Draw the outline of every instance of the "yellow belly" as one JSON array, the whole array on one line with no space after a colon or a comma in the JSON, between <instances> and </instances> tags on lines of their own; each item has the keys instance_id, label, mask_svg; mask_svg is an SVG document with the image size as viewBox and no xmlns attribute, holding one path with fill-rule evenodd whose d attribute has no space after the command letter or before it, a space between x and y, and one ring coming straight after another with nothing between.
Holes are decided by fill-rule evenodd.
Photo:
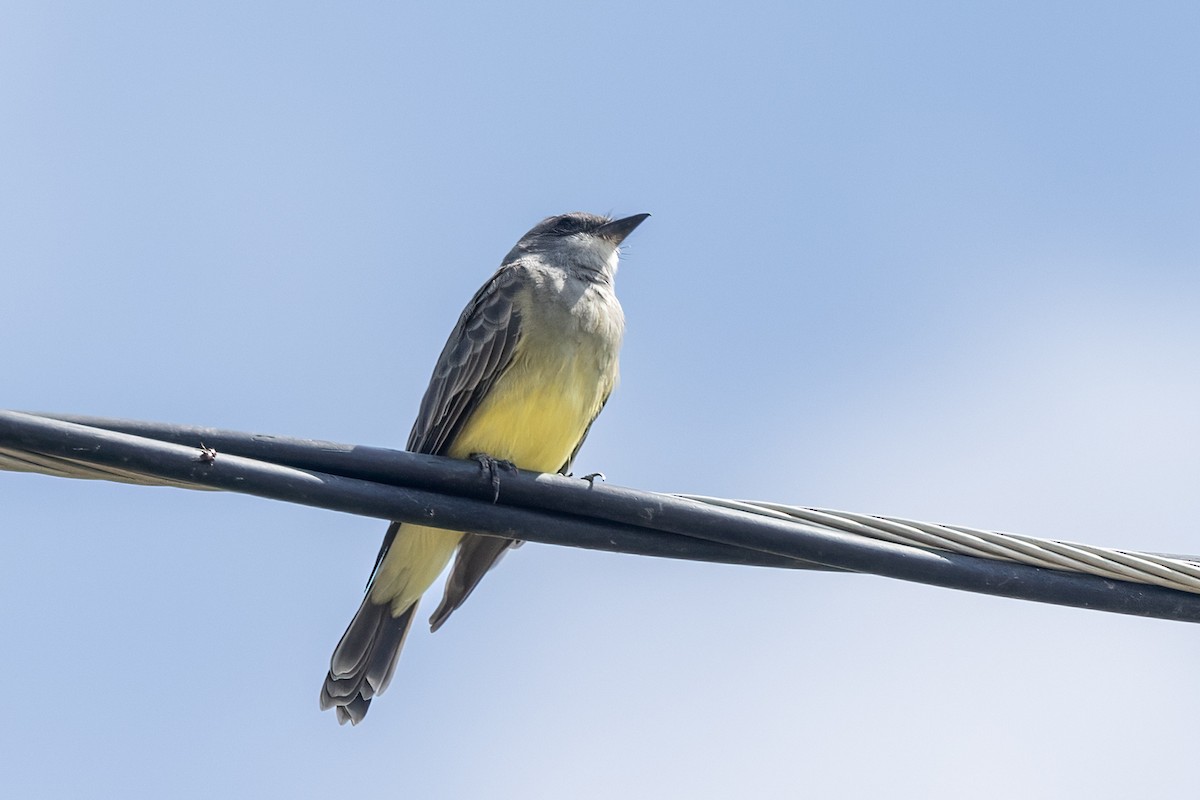
<instances>
[{"instance_id":1,"label":"yellow belly","mask_svg":"<svg viewBox=\"0 0 1200 800\"><path fill-rule=\"evenodd\" d=\"M372 582L370 592L372 601L379 604L390 603L393 615L399 615L416 603L447 565L463 533L409 524L404 524L397 533Z\"/></svg>"},{"instance_id":2,"label":"yellow belly","mask_svg":"<svg viewBox=\"0 0 1200 800\"><path fill-rule=\"evenodd\" d=\"M464 459L477 452L508 461L522 469L554 473L568 461L614 384L616 368L603 369L592 359L528 358L528 350L515 358L513 364L494 385L448 449L447 456ZM391 602L393 614L400 614L417 601L447 565L463 533L407 524L400 529L372 583L371 596L376 603Z\"/></svg>"},{"instance_id":3,"label":"yellow belly","mask_svg":"<svg viewBox=\"0 0 1200 800\"><path fill-rule=\"evenodd\" d=\"M555 363L556 359L533 359L519 356L472 415L447 452L451 457L464 458L476 453L485 453L495 458L510 461L519 468L543 472L556 472L569 459L612 387L615 375L603 374L594 361L584 359Z\"/></svg>"}]
</instances>

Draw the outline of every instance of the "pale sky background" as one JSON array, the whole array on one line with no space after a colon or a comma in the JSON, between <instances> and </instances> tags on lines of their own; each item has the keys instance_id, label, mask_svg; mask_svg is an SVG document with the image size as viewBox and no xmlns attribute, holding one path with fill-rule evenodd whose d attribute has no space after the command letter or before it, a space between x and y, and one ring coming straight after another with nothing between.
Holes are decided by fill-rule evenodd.
<instances>
[{"instance_id":1,"label":"pale sky background","mask_svg":"<svg viewBox=\"0 0 1200 800\"><path fill-rule=\"evenodd\" d=\"M576 464L621 485L833 507L1167 552L1200 553L1200 7L1193 3L865 3L343 4L0 3L0 407L128 417L400 447L454 318L517 238L543 216L570 210L654 214L630 239L617 284L628 318L622 382ZM1200 707L1200 627L977 596L882 579L679 563L530 545L508 557L441 632L412 634L391 688L355 730L316 708L330 652L358 603L384 523L249 498L0 473L0 681L8 695L0 728L0 797L448 798L785 797L1024 798L1167 796L1192 782Z\"/></svg>"}]
</instances>

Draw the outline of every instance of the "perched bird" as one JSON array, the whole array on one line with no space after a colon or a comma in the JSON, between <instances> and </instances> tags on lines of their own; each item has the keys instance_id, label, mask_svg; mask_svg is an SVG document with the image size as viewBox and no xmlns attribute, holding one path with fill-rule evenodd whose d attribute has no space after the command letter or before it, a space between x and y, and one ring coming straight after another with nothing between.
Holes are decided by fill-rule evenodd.
<instances>
[{"instance_id":1,"label":"perched bird","mask_svg":"<svg viewBox=\"0 0 1200 800\"><path fill-rule=\"evenodd\" d=\"M566 472L616 383L625 320L613 286L621 243L649 214L640 214L615 220L587 213L570 213L545 219L518 240L489 281L477 292L462 313L438 359L407 445L409 451L460 458L487 456L534 472ZM335 708L339 723L362 721L373 697L386 689L421 598L458 549L442 600L429 621L434 631L464 602L483 576L516 541L393 522L387 530L365 597L333 653L320 698L321 709Z\"/></svg>"}]
</instances>

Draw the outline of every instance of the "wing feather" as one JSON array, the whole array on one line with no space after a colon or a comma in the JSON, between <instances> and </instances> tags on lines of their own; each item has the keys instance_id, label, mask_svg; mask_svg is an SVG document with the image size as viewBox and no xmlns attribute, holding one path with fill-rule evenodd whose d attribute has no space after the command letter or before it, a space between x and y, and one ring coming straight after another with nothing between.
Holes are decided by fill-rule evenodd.
<instances>
[{"instance_id":1,"label":"wing feather","mask_svg":"<svg viewBox=\"0 0 1200 800\"><path fill-rule=\"evenodd\" d=\"M519 262L503 266L475 295L460 316L436 364L408 441L409 451L442 455L492 385L510 364L521 333L521 317L516 307L516 297L522 284L520 271L524 267ZM371 581L400 529L397 523L388 528L377 556Z\"/></svg>"},{"instance_id":2,"label":"wing feather","mask_svg":"<svg viewBox=\"0 0 1200 800\"><path fill-rule=\"evenodd\" d=\"M519 262L502 267L480 290L464 310L440 355L408 441L409 451L442 455L491 387L509 366L521 335L521 317L516 305L516 298L521 289L522 266Z\"/></svg>"}]
</instances>

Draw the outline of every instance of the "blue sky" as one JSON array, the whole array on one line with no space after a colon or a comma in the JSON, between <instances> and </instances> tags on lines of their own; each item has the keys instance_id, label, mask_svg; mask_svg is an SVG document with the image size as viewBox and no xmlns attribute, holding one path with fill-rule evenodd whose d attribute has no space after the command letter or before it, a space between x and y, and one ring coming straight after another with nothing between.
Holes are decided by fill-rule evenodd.
<instances>
[{"instance_id":1,"label":"blue sky","mask_svg":"<svg viewBox=\"0 0 1200 800\"><path fill-rule=\"evenodd\" d=\"M617 284L628 318L622 382L576 464L622 485L841 508L1157 551L1198 553L1200 348L1200 11L1186 3L606 4L494 6L108 3L0 5L0 406L168 421L402 447L437 353L462 306L520 235L543 216L569 210L654 214L630 239ZM393 684L362 726L346 730L316 708L329 653L356 606L384 527L380 522L241 497L0 474L0 677L10 694L0 738L0 795L47 797L676 797L1119 797L1170 793L1194 748L1200 633L1191 626L1000 600L862 576L796 574L526 546L509 557L442 631L411 636Z\"/></svg>"}]
</instances>

